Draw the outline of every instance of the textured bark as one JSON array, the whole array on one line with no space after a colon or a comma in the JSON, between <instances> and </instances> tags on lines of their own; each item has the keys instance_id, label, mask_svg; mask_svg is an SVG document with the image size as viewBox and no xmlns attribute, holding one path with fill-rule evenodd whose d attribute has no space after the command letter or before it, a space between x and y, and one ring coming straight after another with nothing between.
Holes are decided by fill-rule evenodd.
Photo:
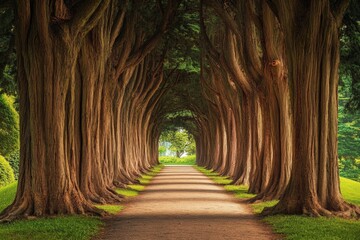
<instances>
[{"instance_id":1,"label":"textured bark","mask_svg":"<svg viewBox=\"0 0 360 240\"><path fill-rule=\"evenodd\" d=\"M323 215L327 216L332 215L350 216L359 215L359 208L351 204L345 203L340 193L338 170L337 147L337 94L339 54L339 37L338 30L340 26L341 13L332 10L328 0L312 2L308 5L295 1L290 4L285 4L280 1L274 1L274 5L271 5L284 29L286 36L287 58L289 69L289 78L292 84L292 90L294 118L294 162L290 182L279 203L271 209L267 209L264 213L306 214L316 216Z\"/></svg>"},{"instance_id":2,"label":"textured bark","mask_svg":"<svg viewBox=\"0 0 360 240\"><path fill-rule=\"evenodd\" d=\"M67 15L67 6L60 7L51 1L34 2L27 1L18 3L17 47L18 65L18 78L20 94L21 142L19 185L15 201L2 213L1 222L31 215L38 216L57 214L90 213L100 213L83 196L79 188L78 178L79 164L79 137L77 130L78 116L74 108L77 97L76 95L75 68L83 34L92 28L109 3L109 1L94 1L85 5L83 10L79 12L69 24L61 23ZM50 10L49 5L55 8ZM90 17L92 21L87 21Z\"/></svg>"}]
</instances>

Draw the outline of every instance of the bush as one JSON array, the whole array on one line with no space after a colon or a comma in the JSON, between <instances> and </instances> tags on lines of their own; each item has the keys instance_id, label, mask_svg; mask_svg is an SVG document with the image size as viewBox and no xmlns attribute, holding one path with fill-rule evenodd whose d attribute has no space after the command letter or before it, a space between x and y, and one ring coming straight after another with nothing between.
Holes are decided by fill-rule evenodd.
<instances>
[{"instance_id":1,"label":"bush","mask_svg":"<svg viewBox=\"0 0 360 240\"><path fill-rule=\"evenodd\" d=\"M196 164L196 155L191 155L183 157L180 159L184 162L187 162L192 164Z\"/></svg>"},{"instance_id":2,"label":"bush","mask_svg":"<svg viewBox=\"0 0 360 240\"><path fill-rule=\"evenodd\" d=\"M14 175L16 180L18 179L19 171L19 166L20 154L19 150L17 150L10 154L8 158L7 159L14 172Z\"/></svg>"},{"instance_id":3,"label":"bush","mask_svg":"<svg viewBox=\"0 0 360 240\"><path fill-rule=\"evenodd\" d=\"M161 163L167 165L195 165L196 163L196 156L194 155L189 155L191 156L187 156L180 158L173 156L163 156L159 157L160 164Z\"/></svg>"},{"instance_id":4,"label":"bush","mask_svg":"<svg viewBox=\"0 0 360 240\"><path fill-rule=\"evenodd\" d=\"M339 170L340 176L354 180L360 182L360 160L352 157L346 157L348 158L342 157L340 157L339 160Z\"/></svg>"},{"instance_id":5,"label":"bush","mask_svg":"<svg viewBox=\"0 0 360 240\"><path fill-rule=\"evenodd\" d=\"M4 157L0 155L0 187L3 186L7 185L15 181L14 173L9 163Z\"/></svg>"},{"instance_id":6,"label":"bush","mask_svg":"<svg viewBox=\"0 0 360 240\"><path fill-rule=\"evenodd\" d=\"M13 152L19 150L19 116L13 105L14 101L12 97L10 97L5 94L0 94L0 114L1 118L0 125L0 155L7 157Z\"/></svg>"}]
</instances>

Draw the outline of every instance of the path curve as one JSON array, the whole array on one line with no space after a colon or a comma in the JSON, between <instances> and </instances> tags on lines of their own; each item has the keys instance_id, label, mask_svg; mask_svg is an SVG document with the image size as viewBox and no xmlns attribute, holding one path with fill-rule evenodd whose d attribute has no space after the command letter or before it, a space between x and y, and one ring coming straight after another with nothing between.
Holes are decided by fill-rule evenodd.
<instances>
[{"instance_id":1,"label":"path curve","mask_svg":"<svg viewBox=\"0 0 360 240\"><path fill-rule=\"evenodd\" d=\"M94 239L120 239L153 240L174 239L195 240L200 239L213 240L227 239L225 240L242 239L280 239L280 237L271 232L270 228L262 222L252 213L247 205L236 200L232 194L225 191L223 187L214 183L214 182L191 166L165 166L159 174L153 178L151 182L140 195L130 200L125 204L125 208L119 215L111 217L105 219L105 227L101 234Z\"/></svg>"}]
</instances>

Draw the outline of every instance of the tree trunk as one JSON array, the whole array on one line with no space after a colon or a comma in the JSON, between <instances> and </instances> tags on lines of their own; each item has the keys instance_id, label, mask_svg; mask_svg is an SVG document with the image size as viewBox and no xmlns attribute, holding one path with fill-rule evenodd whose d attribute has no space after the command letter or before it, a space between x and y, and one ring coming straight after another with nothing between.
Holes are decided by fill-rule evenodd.
<instances>
[{"instance_id":1,"label":"tree trunk","mask_svg":"<svg viewBox=\"0 0 360 240\"><path fill-rule=\"evenodd\" d=\"M352 216L360 213L359 208L351 204L345 203L340 193L338 170L337 147L337 94L339 55L339 36L338 31L341 17L331 11L329 1L315 1L308 5L295 2L286 6L278 2L273 6L285 31L286 37L287 60L289 65L289 78L292 82L293 92L294 124L294 163L289 185L277 205L270 209L266 209L264 213L306 214L316 216L323 215L327 216L332 215Z\"/></svg>"},{"instance_id":2,"label":"tree trunk","mask_svg":"<svg viewBox=\"0 0 360 240\"><path fill-rule=\"evenodd\" d=\"M78 116L75 111L76 93L75 68L81 40L89 26L90 30L101 14L106 8L109 2L95 1L89 4L72 19L71 24L61 24L61 18L67 18L67 8L47 1L32 2L26 1L18 4L17 48L18 66L18 79L20 91L21 145L19 183L16 198L12 204L2 213L1 221L7 221L17 218L31 215L38 216L57 214L92 213L100 213L83 196L80 190L78 180L80 146L78 142L80 138L78 134ZM86 20L92 16L94 22L90 23ZM84 30L85 23L89 25ZM49 9L50 5L56 9Z\"/></svg>"}]
</instances>

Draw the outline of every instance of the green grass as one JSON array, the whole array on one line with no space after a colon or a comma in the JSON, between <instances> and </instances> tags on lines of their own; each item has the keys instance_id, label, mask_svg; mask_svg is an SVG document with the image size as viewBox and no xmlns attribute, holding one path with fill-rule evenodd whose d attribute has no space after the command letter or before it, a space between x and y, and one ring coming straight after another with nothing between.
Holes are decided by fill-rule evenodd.
<instances>
[{"instance_id":1,"label":"green grass","mask_svg":"<svg viewBox=\"0 0 360 240\"><path fill-rule=\"evenodd\" d=\"M196 166L194 166L194 168L203 173L211 179L216 183L222 185L227 185L231 183L233 181L230 179L226 176L220 176L215 172L214 172L211 170L206 169L202 167Z\"/></svg>"},{"instance_id":2,"label":"green grass","mask_svg":"<svg viewBox=\"0 0 360 240\"><path fill-rule=\"evenodd\" d=\"M320 239L337 240L343 239L350 240L360 239L360 221L354 220L348 220L334 217L330 218L321 217L317 218L295 215L276 215L263 218L263 220L271 225L274 231L287 237L285 239L298 240L296 239L316 240ZM237 198L246 199L256 195L247 193L248 187L244 185L227 185L226 177L221 177L216 173L210 170L205 169L201 167L196 166L194 167L218 183L224 185L225 189L234 193ZM341 191L345 200L352 203L360 205L360 183L346 178L340 178ZM278 201L274 200L272 201L260 202L251 204L254 213L260 214L265 207L273 207ZM219 182L218 179L224 179Z\"/></svg>"},{"instance_id":3,"label":"green grass","mask_svg":"<svg viewBox=\"0 0 360 240\"><path fill-rule=\"evenodd\" d=\"M3 240L18 240L22 239L32 240L45 239L50 240L85 239L89 239L93 236L100 230L102 223L99 218L92 217L76 216L65 216L67 217L45 218L38 219L32 220L25 220L17 221L7 224L0 224L0 238Z\"/></svg>"},{"instance_id":4,"label":"green grass","mask_svg":"<svg viewBox=\"0 0 360 240\"><path fill-rule=\"evenodd\" d=\"M161 164L170 165L195 165L196 163L196 157L195 155L191 155L189 156L181 157L181 158L170 156L161 156L160 155L159 160Z\"/></svg>"},{"instance_id":5,"label":"green grass","mask_svg":"<svg viewBox=\"0 0 360 240\"><path fill-rule=\"evenodd\" d=\"M139 180L141 184L131 184L126 187L128 188L119 188L115 190L118 194L124 196L122 197L129 198L134 197L139 195L140 192L144 190L145 186L143 185L149 184L149 183L154 176L160 172L163 167L163 165L159 165L154 167L147 173L142 175L138 180ZM118 204L107 204L103 205L96 205L97 208L104 210L109 213L112 214L117 214L123 210L125 206Z\"/></svg>"},{"instance_id":6,"label":"green grass","mask_svg":"<svg viewBox=\"0 0 360 240\"><path fill-rule=\"evenodd\" d=\"M238 198L250 198L256 196L255 194L248 193L248 186L242 185L225 185L224 188L228 191L234 192L235 196Z\"/></svg>"},{"instance_id":7,"label":"green grass","mask_svg":"<svg viewBox=\"0 0 360 240\"><path fill-rule=\"evenodd\" d=\"M11 204L15 197L17 186L17 182L14 182L4 187L0 187L0 212L4 210L5 208Z\"/></svg>"},{"instance_id":8,"label":"green grass","mask_svg":"<svg viewBox=\"0 0 360 240\"><path fill-rule=\"evenodd\" d=\"M120 212L120 211L124 209L124 206L119 204L106 204L104 205L95 205L96 207L105 211L111 214L116 214Z\"/></svg>"},{"instance_id":9,"label":"green grass","mask_svg":"<svg viewBox=\"0 0 360 240\"><path fill-rule=\"evenodd\" d=\"M360 235L360 221L353 220L349 220L337 218L327 218L323 217L315 218L303 216L289 215L281 215L277 216L271 216L264 218L264 221L272 225L275 232L286 235L286 239L297 240L303 239L310 240L317 240L321 239L334 240L354 240L359 239Z\"/></svg>"},{"instance_id":10,"label":"green grass","mask_svg":"<svg viewBox=\"0 0 360 240\"><path fill-rule=\"evenodd\" d=\"M5 224L0 224L0 240L22 240L24 239L31 240L45 239L48 240L85 240L90 239L97 234L103 225L103 223L98 217L80 216L59 216L61 217L44 218L29 220L20 220ZM16 182L0 188L0 212L6 208L14 199L16 192L17 183ZM146 186L138 184L134 184L125 189L117 189L118 193L126 197L132 197L138 195ZM164 167L160 165L155 167L148 173L142 176L140 180L141 184L146 184ZM125 207L121 205L113 205L107 204L105 205L96 205L96 207L104 210L112 214L117 214Z\"/></svg>"},{"instance_id":11,"label":"green grass","mask_svg":"<svg viewBox=\"0 0 360 240\"><path fill-rule=\"evenodd\" d=\"M349 202L355 204L360 205L360 182L355 181L345 178L341 177L340 180L341 191L344 198Z\"/></svg>"},{"instance_id":12,"label":"green grass","mask_svg":"<svg viewBox=\"0 0 360 240\"><path fill-rule=\"evenodd\" d=\"M50 240L85 239L89 239L98 232L103 224L99 218L82 216L61 216L63 217L49 218L45 218L30 220L20 220L5 224L0 224L0 239L5 240L16 240L25 239L30 240L45 239ZM0 212L12 203L16 193L17 183L13 183L4 187L0 188Z\"/></svg>"}]
</instances>

